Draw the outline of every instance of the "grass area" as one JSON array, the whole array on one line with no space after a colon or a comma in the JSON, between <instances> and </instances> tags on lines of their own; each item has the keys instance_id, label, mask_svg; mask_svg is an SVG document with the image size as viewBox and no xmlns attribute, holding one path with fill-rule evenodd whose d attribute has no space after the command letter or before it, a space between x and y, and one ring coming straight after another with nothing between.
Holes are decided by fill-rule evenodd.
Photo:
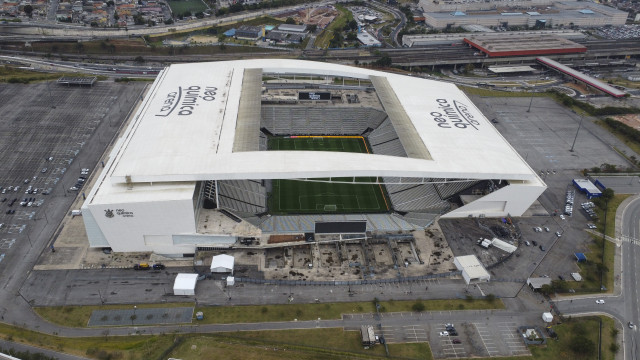
<instances>
[{"instance_id":1,"label":"grass area","mask_svg":"<svg viewBox=\"0 0 640 360\"><path fill-rule=\"evenodd\" d=\"M74 306L52 307L35 307L33 308L36 313L43 318L55 324L72 327L86 327L92 312L96 310L131 309L133 305L104 305L100 306ZM158 304L136 304L137 308L157 308L180 307L189 307L195 305L192 303L162 303Z\"/></svg>"},{"instance_id":2,"label":"grass area","mask_svg":"<svg viewBox=\"0 0 640 360\"><path fill-rule=\"evenodd\" d=\"M325 28L318 36L315 41L314 46L319 49L325 49L329 47L329 44L335 33L341 33L343 28L349 21L353 20L353 16L351 12L343 6L336 4L336 8L339 12L339 14L330 25Z\"/></svg>"},{"instance_id":3,"label":"grass area","mask_svg":"<svg viewBox=\"0 0 640 360\"><path fill-rule=\"evenodd\" d=\"M344 331L340 328L328 329L265 331L239 332L220 335L204 335L187 339L168 355L185 360L229 358L234 359L258 359L262 360L275 359L333 359L356 358L382 358L386 357L384 346L377 345L365 350L360 343L360 331ZM414 343L410 344L389 344L390 358L417 359L433 360L429 345L425 343Z\"/></svg>"},{"instance_id":4,"label":"grass area","mask_svg":"<svg viewBox=\"0 0 640 360\"><path fill-rule=\"evenodd\" d=\"M342 314L363 313L372 313L376 311L373 302L351 302L347 303L325 303L303 304L263 305L220 307L207 307L197 308L196 311L203 311L205 319L200 322L209 324L224 323L268 322L273 321L314 320L318 318L325 319L340 319ZM380 312L411 312L416 303L422 303L425 311L469 310L484 309L504 309L504 304L498 300L491 301L481 300L417 300L415 301L392 301L380 302Z\"/></svg>"},{"instance_id":5,"label":"grass area","mask_svg":"<svg viewBox=\"0 0 640 360\"><path fill-rule=\"evenodd\" d=\"M155 78L135 78L127 77L123 77L121 78L115 78L114 81L117 82L151 82L155 81Z\"/></svg>"},{"instance_id":6,"label":"grass area","mask_svg":"<svg viewBox=\"0 0 640 360\"><path fill-rule=\"evenodd\" d=\"M601 236L594 236L592 241L589 245L589 251L586 255L588 260L586 263L578 263L584 280L580 284L580 289L598 291L600 288L600 270L606 269L601 283L607 288L609 292L613 292L614 282L614 271L613 271L615 252L615 244L609 241L604 241L604 250L603 247L603 240ZM631 195L627 194L617 194L607 205L607 214L606 221L607 225L606 232L606 236L615 237L615 220L616 210L625 199ZM596 211L598 218L596 224L598 232L603 232L604 228L604 211L596 206Z\"/></svg>"},{"instance_id":7,"label":"grass area","mask_svg":"<svg viewBox=\"0 0 640 360\"><path fill-rule=\"evenodd\" d=\"M378 345L365 351L360 344L359 331L344 331L340 329L288 330L278 331L245 332L217 334L155 334L151 336L145 336L144 332L131 336L109 336L109 331L105 330L102 337L67 338L44 334L0 323L0 333L3 339L67 353L82 357L101 359L166 359L170 356L182 359L258 359L262 360L273 359L332 359L384 357L384 346ZM394 344L389 346L392 358L417 359L432 359L429 346L425 342L411 344Z\"/></svg>"},{"instance_id":8,"label":"grass area","mask_svg":"<svg viewBox=\"0 0 640 360\"><path fill-rule=\"evenodd\" d=\"M597 120L596 123L597 124L615 136L626 145L633 150L636 154L640 154L640 143L634 141L631 137L624 133L615 130L605 122L601 120Z\"/></svg>"},{"instance_id":9,"label":"grass area","mask_svg":"<svg viewBox=\"0 0 640 360\"><path fill-rule=\"evenodd\" d=\"M512 92L502 91L484 88L479 88L457 85L461 90L470 95L474 95L488 97L531 97L532 93L528 92ZM540 97L551 96L546 93L539 93L537 92L532 95L535 97Z\"/></svg>"},{"instance_id":10,"label":"grass area","mask_svg":"<svg viewBox=\"0 0 640 360\"><path fill-rule=\"evenodd\" d=\"M558 342L552 339L548 339L547 344L542 346L531 346L530 349L534 359L556 360L575 359L598 359L598 348L600 319L602 319L603 326L602 337L602 359L614 359L614 355L609 349L612 343L616 341L611 335L614 324L612 319L603 316L601 317L590 317L569 319L561 324L552 326L554 330L558 335ZM575 338L586 338L588 341L581 343ZM574 347L587 352L585 353L577 352L572 349Z\"/></svg>"},{"instance_id":11,"label":"grass area","mask_svg":"<svg viewBox=\"0 0 640 360\"><path fill-rule=\"evenodd\" d=\"M108 329L104 331L104 336L87 338L62 338L22 329L15 326L0 324L0 332L5 340L34 345L79 356L102 359L106 358L119 359L155 359L172 357L187 360L194 359L239 359L243 360L310 359L385 358L384 346L377 345L368 350L362 349L358 331L344 331L338 328L323 329L240 332L213 334L160 334L152 336L137 335L109 337ZM602 360L614 360L615 343L619 345L621 335L615 329L614 320L604 317L567 318L563 323L552 326L558 335L558 341L549 338L547 345L530 347L534 359L554 360L575 359L597 359L598 339L600 320L602 320ZM433 360L428 343L389 344L390 358ZM521 359L521 357L506 357L501 359L508 360ZM585 353L575 352L576 347L580 351L584 349ZM575 338L582 338L582 342L577 342Z\"/></svg>"},{"instance_id":12,"label":"grass area","mask_svg":"<svg viewBox=\"0 0 640 360\"><path fill-rule=\"evenodd\" d=\"M632 194L616 194L612 200L607 203L607 212L606 222L607 226L606 231L606 235L611 237L615 237L615 218L616 212L621 203ZM598 207L595 208L596 212L598 216L598 221L595 223L598 231L602 233L604 229L605 218L604 215L604 211Z\"/></svg>"},{"instance_id":13,"label":"grass area","mask_svg":"<svg viewBox=\"0 0 640 360\"><path fill-rule=\"evenodd\" d=\"M162 34L148 35L149 42L156 46L162 46L162 40L171 39L185 39L193 35L208 35L217 36L232 28L236 28L242 25L253 26L257 26L272 25L276 26L285 22L268 16L261 16L259 17L242 21L231 21L220 24L214 27L216 32L209 31L213 28L211 26L201 27L198 28L171 32Z\"/></svg>"},{"instance_id":14,"label":"grass area","mask_svg":"<svg viewBox=\"0 0 640 360\"><path fill-rule=\"evenodd\" d=\"M579 287L575 290L581 290L591 292L600 292L600 273L601 269L606 269L601 283L606 287L609 292L613 292L613 281L614 273L613 268L614 264L615 246L612 242L604 241L604 251L603 248L603 241L602 237L593 237L593 241L588 246L589 251L585 254L587 257L587 261L582 263L578 263L583 281L578 283ZM603 250L604 252L604 266L603 263Z\"/></svg>"},{"instance_id":15,"label":"grass area","mask_svg":"<svg viewBox=\"0 0 640 360\"><path fill-rule=\"evenodd\" d=\"M124 336L108 337L109 331L104 331L105 336L77 338L65 338L27 330L14 326L0 324L0 332L4 339L15 342L28 344L57 351L64 352L83 357L106 359L159 359L163 352L173 344L175 336L169 335L143 336Z\"/></svg>"},{"instance_id":16,"label":"grass area","mask_svg":"<svg viewBox=\"0 0 640 360\"><path fill-rule=\"evenodd\" d=\"M347 303L326 303L269 305L197 307L196 311L204 312L204 320L198 321L198 324L240 323L282 321L326 319L340 319L342 314L357 313L370 313L376 311L373 302L351 302ZM418 300L414 301L392 301L380 302L382 312L401 312L412 311L416 303L421 303L425 306L423 311L497 309L504 309L504 304L499 300ZM86 327L92 311L110 309L129 309L132 305L107 305L103 306L34 307L34 310L42 317L48 321L62 326L77 327ZM192 303L165 303L161 304L139 304L137 308L182 307L195 305Z\"/></svg>"},{"instance_id":17,"label":"grass area","mask_svg":"<svg viewBox=\"0 0 640 360\"><path fill-rule=\"evenodd\" d=\"M388 203L382 186L374 184L365 184L375 181L375 178L356 178L354 184L301 181L293 180L273 180L271 193L269 199L269 208L272 214L302 213L347 213L380 212L389 211ZM368 146L363 137L333 137L274 137L269 139L269 149L274 150L351 152L356 153L369 153ZM341 179L335 178L332 180L341 180L350 183L354 178L347 178Z\"/></svg>"},{"instance_id":18,"label":"grass area","mask_svg":"<svg viewBox=\"0 0 640 360\"><path fill-rule=\"evenodd\" d=\"M132 61L135 56L153 55L156 56L165 55L169 56L176 55L206 55L224 53L251 53L255 52L264 53L274 53L274 57L283 51L266 48L261 48L254 46L230 46L226 48L221 48L217 45L167 47L163 46L161 41L152 40L148 46L140 39L133 38L131 39L115 39L100 41L90 41L79 43L83 45L78 47L78 43L56 42L35 42L32 44L33 50L44 54L59 55L64 59L64 54L96 55L115 54L126 54L132 56ZM7 49L25 51L24 43L7 45ZM281 55L289 57L293 55L284 53Z\"/></svg>"},{"instance_id":19,"label":"grass area","mask_svg":"<svg viewBox=\"0 0 640 360\"><path fill-rule=\"evenodd\" d=\"M208 8L202 0L168 0L167 2L170 7L173 14L177 16L178 15L183 15L188 12L195 14L199 12L205 12Z\"/></svg>"},{"instance_id":20,"label":"grass area","mask_svg":"<svg viewBox=\"0 0 640 360\"><path fill-rule=\"evenodd\" d=\"M33 82L50 80L57 79L65 75L58 73L45 73L33 71L26 69L21 69L17 67L6 65L2 65L0 68L0 82L15 83L23 83L25 84Z\"/></svg>"}]
</instances>

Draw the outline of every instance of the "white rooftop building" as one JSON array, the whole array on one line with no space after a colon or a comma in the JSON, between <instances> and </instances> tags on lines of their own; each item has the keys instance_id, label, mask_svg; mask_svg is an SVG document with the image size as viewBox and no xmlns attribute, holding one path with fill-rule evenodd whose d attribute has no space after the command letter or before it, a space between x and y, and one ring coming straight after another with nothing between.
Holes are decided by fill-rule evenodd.
<instances>
[{"instance_id":1,"label":"white rooftop building","mask_svg":"<svg viewBox=\"0 0 640 360\"><path fill-rule=\"evenodd\" d=\"M454 257L454 264L458 270L462 270L462 275L464 279L467 284L481 282L488 282L490 279L490 275L475 255L467 255L465 256Z\"/></svg>"},{"instance_id":2,"label":"white rooftop building","mask_svg":"<svg viewBox=\"0 0 640 360\"><path fill-rule=\"evenodd\" d=\"M210 268L211 273L229 273L233 274L234 264L234 257L229 255L223 254L219 255L213 256L212 261Z\"/></svg>"},{"instance_id":3,"label":"white rooftop building","mask_svg":"<svg viewBox=\"0 0 640 360\"><path fill-rule=\"evenodd\" d=\"M319 178L372 177L389 192L389 211L449 217L521 215L547 187L538 176L465 95L452 84L349 66L307 61L262 59L236 61L170 65L159 74L130 123L115 145L81 209L91 247L110 247L117 252L148 251L169 255L193 254L197 247L228 246L236 242L237 234L226 232L212 233L212 226L207 227L207 204L226 210L246 220L262 232L277 233L277 228L260 227L269 211L268 192L272 179L295 179L301 182ZM330 106L325 102L308 101L284 105L263 102L263 94L269 89L262 82L263 77L297 76L300 87L304 78L345 78L363 82L361 86L328 84L322 91L330 93ZM327 135L367 136L370 153L319 151L266 151L269 136ZM475 186L487 190L479 199L451 210L447 202ZM376 102L376 108L336 101L357 92Z\"/></svg>"},{"instance_id":4,"label":"white rooftop building","mask_svg":"<svg viewBox=\"0 0 640 360\"><path fill-rule=\"evenodd\" d=\"M195 289L197 281L198 274L184 273L179 273L176 277L174 284L173 290L175 295L195 295Z\"/></svg>"}]
</instances>

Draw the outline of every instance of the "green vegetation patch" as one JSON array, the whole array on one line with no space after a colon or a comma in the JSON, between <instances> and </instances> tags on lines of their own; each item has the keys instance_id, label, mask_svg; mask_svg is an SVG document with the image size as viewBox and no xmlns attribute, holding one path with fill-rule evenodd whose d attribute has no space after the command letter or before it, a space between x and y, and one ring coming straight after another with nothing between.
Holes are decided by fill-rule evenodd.
<instances>
[{"instance_id":1,"label":"green vegetation patch","mask_svg":"<svg viewBox=\"0 0 640 360\"><path fill-rule=\"evenodd\" d=\"M205 319L193 323L201 324L240 323L282 321L326 319L340 319L342 314L361 313L372 313L376 311L373 302L347 302L343 303L284 304L278 305L224 306L197 307L195 312L202 311ZM403 301L390 301L380 302L380 312L403 312L416 311L415 303L421 303L420 311L469 310L492 309L505 309L502 301L489 297L485 300L425 300ZM48 321L62 326L77 327L86 327L91 314L95 310L131 309L132 305L106 305L103 306L34 307L34 310L42 317ZM192 306L192 303L163 303L159 304L139 304L137 308L156 308Z\"/></svg>"},{"instance_id":2,"label":"green vegetation patch","mask_svg":"<svg viewBox=\"0 0 640 360\"><path fill-rule=\"evenodd\" d=\"M336 4L336 8L339 12L339 14L330 25L326 27L316 39L314 44L317 48L321 49L325 49L329 47L330 42L337 33L341 34L345 25L350 21L353 20L353 16L351 12L343 6Z\"/></svg>"},{"instance_id":3,"label":"green vegetation patch","mask_svg":"<svg viewBox=\"0 0 640 360\"><path fill-rule=\"evenodd\" d=\"M326 213L368 213L389 211L388 203L382 186L378 184L366 184L375 182L375 178L364 177L360 178L333 178L332 181L342 181L351 183L336 183L292 180L272 180L272 191L269 198L269 208L271 213L276 214L301 213L317 214ZM269 139L268 150L349 152L362 153L369 153L365 138L357 136L347 137L325 137L315 136L313 137L277 137ZM315 179L320 181L330 179Z\"/></svg>"},{"instance_id":4,"label":"green vegetation patch","mask_svg":"<svg viewBox=\"0 0 640 360\"><path fill-rule=\"evenodd\" d=\"M144 336L120 336L110 337L108 328L103 332L103 336L95 337L68 338L50 335L24 329L14 326L0 324L0 332L5 340L27 344L84 357L103 359L158 359L174 342L174 336L168 335Z\"/></svg>"},{"instance_id":5,"label":"green vegetation patch","mask_svg":"<svg viewBox=\"0 0 640 360\"><path fill-rule=\"evenodd\" d=\"M558 340L547 339L547 345L535 346L529 346L534 359L556 360L575 359L598 359L599 333L600 322L602 319L602 359L614 359L614 353L610 351L611 345L616 343L617 339L611 335L614 328L614 323L612 319L603 316L599 317L571 318L560 324L552 326L554 330L558 335Z\"/></svg>"},{"instance_id":6,"label":"green vegetation patch","mask_svg":"<svg viewBox=\"0 0 640 360\"><path fill-rule=\"evenodd\" d=\"M603 120L598 120L596 123L610 132L632 149L636 154L640 154L640 131L629 126L623 123L611 118L606 118ZM639 160L635 155L629 156L629 160L636 164L639 164Z\"/></svg>"},{"instance_id":7,"label":"green vegetation patch","mask_svg":"<svg viewBox=\"0 0 640 360\"><path fill-rule=\"evenodd\" d=\"M169 5L174 16L183 15L187 14L188 15L206 11L208 8L202 0L168 0L168 5Z\"/></svg>"},{"instance_id":8,"label":"green vegetation patch","mask_svg":"<svg viewBox=\"0 0 640 360\"><path fill-rule=\"evenodd\" d=\"M94 310L107 310L132 309L133 305L103 305L101 306L73 306L51 307L33 307L34 311L40 316L48 321L62 326L77 327L86 327L91 315ZM179 307L186 307L193 306L193 303L162 303L158 304L136 304L137 308L156 308Z\"/></svg>"},{"instance_id":9,"label":"green vegetation patch","mask_svg":"<svg viewBox=\"0 0 640 360\"><path fill-rule=\"evenodd\" d=\"M386 357L384 345L376 345L367 350L361 346L360 331L345 331L339 328L329 329L262 331L239 332L216 335L202 335L186 337L168 356L185 360L216 359L221 358L249 360L312 359L353 359L361 358L420 359L429 360L433 359L429 345L425 343L399 344L389 344L389 357Z\"/></svg>"},{"instance_id":10,"label":"green vegetation patch","mask_svg":"<svg viewBox=\"0 0 640 360\"><path fill-rule=\"evenodd\" d=\"M457 85L459 89L470 95L474 95L486 97L547 97L551 95L548 93L539 93L541 92L530 93L522 91L523 92L513 92L496 90L484 88L479 88L460 85Z\"/></svg>"},{"instance_id":11,"label":"green vegetation patch","mask_svg":"<svg viewBox=\"0 0 640 360\"><path fill-rule=\"evenodd\" d=\"M43 81L57 79L65 75L64 74L54 73L43 73L17 67L5 65L0 66L0 82L13 83L20 83L27 84L33 82Z\"/></svg>"}]
</instances>

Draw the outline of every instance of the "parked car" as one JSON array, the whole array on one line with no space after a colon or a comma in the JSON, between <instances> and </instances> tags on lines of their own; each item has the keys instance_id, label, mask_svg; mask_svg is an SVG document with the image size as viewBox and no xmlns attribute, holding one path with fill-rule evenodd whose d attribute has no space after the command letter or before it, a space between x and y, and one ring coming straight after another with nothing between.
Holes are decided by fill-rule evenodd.
<instances>
[{"instance_id":1,"label":"parked car","mask_svg":"<svg viewBox=\"0 0 640 360\"><path fill-rule=\"evenodd\" d=\"M151 266L147 263L142 263L138 264L135 264L134 266L134 270L147 270L151 269Z\"/></svg>"},{"instance_id":2,"label":"parked car","mask_svg":"<svg viewBox=\"0 0 640 360\"><path fill-rule=\"evenodd\" d=\"M445 331L443 331L438 334L441 336L449 336L449 333Z\"/></svg>"},{"instance_id":3,"label":"parked car","mask_svg":"<svg viewBox=\"0 0 640 360\"><path fill-rule=\"evenodd\" d=\"M155 263L157 264L153 264L153 266L152 266L154 270L161 270L165 269L165 265L164 265L160 263Z\"/></svg>"},{"instance_id":4,"label":"parked car","mask_svg":"<svg viewBox=\"0 0 640 360\"><path fill-rule=\"evenodd\" d=\"M596 299L596 304L603 304L606 302L602 299L598 299L597 301Z\"/></svg>"},{"instance_id":5,"label":"parked car","mask_svg":"<svg viewBox=\"0 0 640 360\"><path fill-rule=\"evenodd\" d=\"M456 338L457 339L453 339L452 342L454 344L461 344L461 340Z\"/></svg>"}]
</instances>

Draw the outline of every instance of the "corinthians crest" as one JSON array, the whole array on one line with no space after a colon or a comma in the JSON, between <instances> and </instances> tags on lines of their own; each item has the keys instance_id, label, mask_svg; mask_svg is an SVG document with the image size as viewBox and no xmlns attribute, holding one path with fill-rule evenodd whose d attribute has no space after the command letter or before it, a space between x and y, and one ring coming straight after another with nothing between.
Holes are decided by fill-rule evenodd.
<instances>
[{"instance_id":1,"label":"corinthians crest","mask_svg":"<svg viewBox=\"0 0 640 360\"><path fill-rule=\"evenodd\" d=\"M108 218L112 218L114 217L114 213L113 210L109 209L106 209L105 212L105 216Z\"/></svg>"}]
</instances>

